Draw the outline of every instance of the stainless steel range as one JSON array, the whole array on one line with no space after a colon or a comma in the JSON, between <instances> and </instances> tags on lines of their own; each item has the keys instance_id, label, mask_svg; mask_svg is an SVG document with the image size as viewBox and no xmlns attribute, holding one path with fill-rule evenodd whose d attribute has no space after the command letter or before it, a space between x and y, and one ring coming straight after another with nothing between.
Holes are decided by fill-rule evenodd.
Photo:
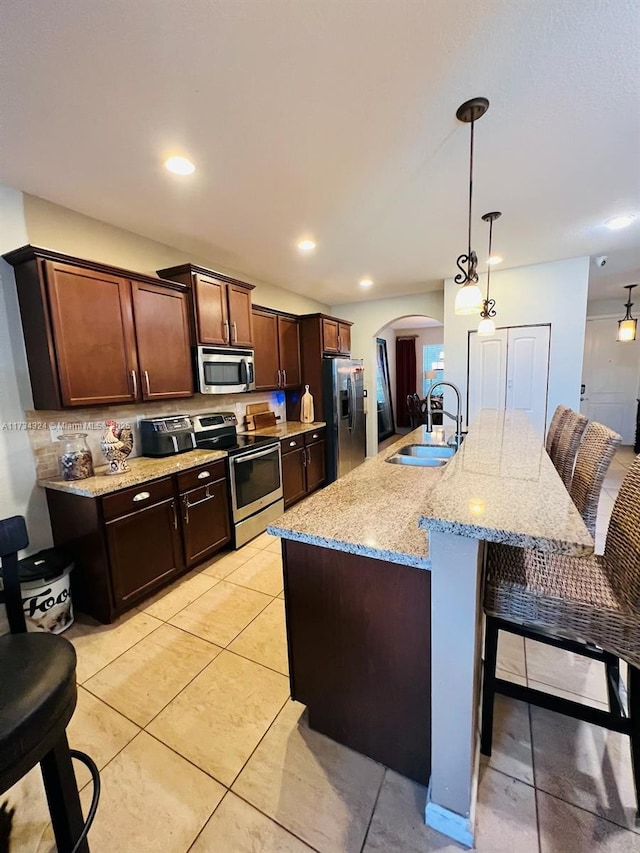
<instances>
[{"instance_id":1,"label":"stainless steel range","mask_svg":"<svg viewBox=\"0 0 640 853\"><path fill-rule=\"evenodd\" d=\"M230 483L233 522L235 530L235 547L239 548L265 530L268 524L284 512L280 444L278 437L237 434L237 419L233 412L216 412L192 416L196 445L201 448L226 450L229 457Z\"/></svg>"}]
</instances>

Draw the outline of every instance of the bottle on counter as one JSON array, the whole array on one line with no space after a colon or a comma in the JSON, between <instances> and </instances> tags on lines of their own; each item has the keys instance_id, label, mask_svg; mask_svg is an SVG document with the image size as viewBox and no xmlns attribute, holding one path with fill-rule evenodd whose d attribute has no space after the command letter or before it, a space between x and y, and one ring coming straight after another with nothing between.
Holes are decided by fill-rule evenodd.
<instances>
[{"instance_id":1,"label":"bottle on counter","mask_svg":"<svg viewBox=\"0 0 640 853\"><path fill-rule=\"evenodd\" d=\"M77 433L63 433L56 438L62 443L58 458L59 460L60 472L63 480L77 480L94 476L94 472L92 455L86 441L87 433Z\"/></svg>"}]
</instances>

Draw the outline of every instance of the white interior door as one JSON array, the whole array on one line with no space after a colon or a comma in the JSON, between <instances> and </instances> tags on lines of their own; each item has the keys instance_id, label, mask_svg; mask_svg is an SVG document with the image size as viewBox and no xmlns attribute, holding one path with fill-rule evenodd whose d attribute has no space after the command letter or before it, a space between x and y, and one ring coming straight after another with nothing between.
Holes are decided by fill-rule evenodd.
<instances>
[{"instance_id":1,"label":"white interior door","mask_svg":"<svg viewBox=\"0 0 640 853\"><path fill-rule=\"evenodd\" d=\"M630 445L634 443L635 429L635 417L640 378L640 340L622 343L616 340L617 328L617 318L587 319L583 371L583 382L585 389L581 399L581 412L591 420L596 420L621 434L623 444Z\"/></svg>"},{"instance_id":2,"label":"white interior door","mask_svg":"<svg viewBox=\"0 0 640 853\"><path fill-rule=\"evenodd\" d=\"M499 329L493 337L478 336L476 332L471 333L469 339L469 383L468 424L472 424L482 408L504 409L506 400L506 378L508 329Z\"/></svg>"},{"instance_id":3,"label":"white interior door","mask_svg":"<svg viewBox=\"0 0 640 853\"><path fill-rule=\"evenodd\" d=\"M539 434L544 435L546 425L549 363L550 325L543 326L513 327L508 329L506 398L506 409L526 412Z\"/></svg>"}]
</instances>

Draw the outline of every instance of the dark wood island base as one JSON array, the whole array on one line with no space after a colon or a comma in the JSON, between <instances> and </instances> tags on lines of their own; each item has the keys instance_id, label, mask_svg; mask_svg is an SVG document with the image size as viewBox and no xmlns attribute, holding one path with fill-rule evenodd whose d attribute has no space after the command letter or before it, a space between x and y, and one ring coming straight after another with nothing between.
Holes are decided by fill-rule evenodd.
<instances>
[{"instance_id":1,"label":"dark wood island base","mask_svg":"<svg viewBox=\"0 0 640 853\"><path fill-rule=\"evenodd\" d=\"M431 576L429 571L340 551L283 539L284 588L291 689L292 698L308 706L309 724L314 729L412 779L427 785L431 770Z\"/></svg>"}]
</instances>

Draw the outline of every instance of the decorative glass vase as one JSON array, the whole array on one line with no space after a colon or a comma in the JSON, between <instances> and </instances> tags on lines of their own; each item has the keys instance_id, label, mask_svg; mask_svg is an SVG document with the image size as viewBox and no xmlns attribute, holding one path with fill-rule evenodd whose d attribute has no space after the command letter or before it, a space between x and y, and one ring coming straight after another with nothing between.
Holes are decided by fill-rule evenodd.
<instances>
[{"instance_id":1,"label":"decorative glass vase","mask_svg":"<svg viewBox=\"0 0 640 853\"><path fill-rule=\"evenodd\" d=\"M65 433L56 437L62 444L58 458L62 479L67 481L87 478L94 475L93 461L91 452L86 441L87 433Z\"/></svg>"}]
</instances>

